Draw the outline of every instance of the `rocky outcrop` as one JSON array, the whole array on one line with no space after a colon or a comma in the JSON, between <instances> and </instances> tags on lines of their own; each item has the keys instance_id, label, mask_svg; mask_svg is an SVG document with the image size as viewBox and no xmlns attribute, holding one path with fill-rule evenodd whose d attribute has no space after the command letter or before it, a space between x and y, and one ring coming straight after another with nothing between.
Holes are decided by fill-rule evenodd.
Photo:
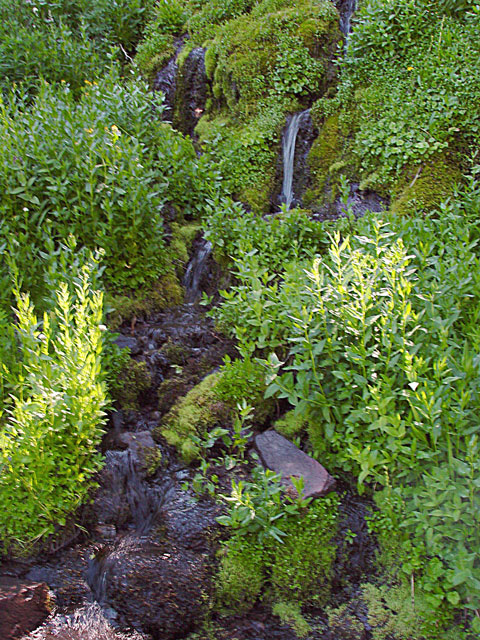
<instances>
[{"instance_id":1,"label":"rocky outcrop","mask_svg":"<svg viewBox=\"0 0 480 640\"><path fill-rule=\"evenodd\" d=\"M205 49L197 47L190 52L182 65L178 75L175 99L174 126L184 133L192 136L198 121L205 109L207 97L207 77L205 67Z\"/></svg>"},{"instance_id":2,"label":"rocky outcrop","mask_svg":"<svg viewBox=\"0 0 480 640\"><path fill-rule=\"evenodd\" d=\"M14 640L37 628L48 616L50 612L50 600L48 586L44 583L23 580L7 577L0 577L0 639L5 640Z\"/></svg>"},{"instance_id":3,"label":"rocky outcrop","mask_svg":"<svg viewBox=\"0 0 480 640\"><path fill-rule=\"evenodd\" d=\"M255 444L263 464L270 469L281 475L284 482L289 486L293 486L290 479L303 477L304 483L303 498L317 498L331 492L335 485L335 480L320 464L274 430L269 430L255 436Z\"/></svg>"}]
</instances>

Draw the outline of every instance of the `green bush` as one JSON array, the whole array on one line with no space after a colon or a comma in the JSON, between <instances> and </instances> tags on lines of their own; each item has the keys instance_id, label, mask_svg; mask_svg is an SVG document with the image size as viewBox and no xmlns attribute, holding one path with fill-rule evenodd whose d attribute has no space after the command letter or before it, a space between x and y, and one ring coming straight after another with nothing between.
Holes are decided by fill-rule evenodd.
<instances>
[{"instance_id":1,"label":"green bush","mask_svg":"<svg viewBox=\"0 0 480 640\"><path fill-rule=\"evenodd\" d=\"M370 0L361 4L349 42L340 92L351 97L343 102L349 110L354 102L359 125L353 146L362 176L377 173L378 182L392 186L404 167L418 166L442 152L453 154L452 164L465 161L465 157L455 155L460 148L466 155L475 148L480 130L480 110L477 105L480 88L478 73L472 73L472 69L478 69L480 46L477 35L480 25L480 12L467 11L460 16L448 16L443 13L441 3L433 3L428 0L417 2L411 0L387 1Z\"/></svg>"},{"instance_id":2,"label":"green bush","mask_svg":"<svg viewBox=\"0 0 480 640\"><path fill-rule=\"evenodd\" d=\"M0 431L0 522L0 539L4 551L29 552L35 542L54 533L57 525L64 525L67 517L82 503L92 486L92 477L99 468L100 458L97 449L101 438L107 400L102 369L102 293L92 288L91 279L96 264L91 259L79 269L79 278L67 273L53 295L55 306L39 322L28 294L15 291L18 341L17 366L7 370L8 362L3 364L3 374L9 378L11 395ZM12 505L16 516L12 518Z\"/></svg>"},{"instance_id":3,"label":"green bush","mask_svg":"<svg viewBox=\"0 0 480 640\"><path fill-rule=\"evenodd\" d=\"M215 186L215 171L208 168L204 160L197 160L192 144L152 115L152 108L161 109L161 103L146 95L146 87L140 82L121 83L114 69L100 84L87 81L78 102L67 85L57 88L42 84L36 101L30 109L18 93L12 93L1 108L0 129L4 144L4 152L0 161L0 207L4 220L2 235L6 240L17 244L17 251L32 263L31 275L34 280L35 263L31 255L43 250L46 235L59 242L73 232L80 244L93 249L100 247L105 251L105 278L113 287L134 289L152 282L166 271L171 262L164 243L162 206L167 204L186 216L198 215L204 206L205 193Z\"/></svg>"}]
</instances>

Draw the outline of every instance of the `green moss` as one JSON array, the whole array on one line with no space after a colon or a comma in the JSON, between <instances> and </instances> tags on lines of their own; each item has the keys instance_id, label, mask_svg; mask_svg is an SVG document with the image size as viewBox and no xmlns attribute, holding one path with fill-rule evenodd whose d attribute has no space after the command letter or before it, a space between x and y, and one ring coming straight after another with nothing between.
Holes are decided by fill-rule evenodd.
<instances>
[{"instance_id":1,"label":"green moss","mask_svg":"<svg viewBox=\"0 0 480 640\"><path fill-rule=\"evenodd\" d=\"M280 599L288 601L323 603L329 598L333 563L337 549L333 540L337 532L338 520L338 495L332 494L313 502L302 517L283 520L280 527L286 534L281 545L275 544L272 550L271 571L271 580L275 593Z\"/></svg>"},{"instance_id":2,"label":"green moss","mask_svg":"<svg viewBox=\"0 0 480 640\"><path fill-rule=\"evenodd\" d=\"M399 215L412 214L429 211L436 208L443 200L451 194L456 183L460 182L462 178L461 170L454 158L441 155L418 166L405 169L401 178L394 190L394 197L391 207L392 212Z\"/></svg>"},{"instance_id":3,"label":"green moss","mask_svg":"<svg viewBox=\"0 0 480 640\"><path fill-rule=\"evenodd\" d=\"M379 640L394 637L398 640L445 640L457 637L454 632L442 631L445 625L441 620L442 612L433 610L424 594L417 587L412 594L411 586L407 584L399 585L385 585L377 586L371 583L362 585L362 597L368 608L368 622L372 628L372 640Z\"/></svg>"},{"instance_id":4,"label":"green moss","mask_svg":"<svg viewBox=\"0 0 480 640\"><path fill-rule=\"evenodd\" d=\"M262 548L251 539L244 537L234 537L227 542L224 548L216 581L216 591L218 606L224 612L241 613L252 607L259 595L265 582L265 573L263 553Z\"/></svg>"},{"instance_id":5,"label":"green moss","mask_svg":"<svg viewBox=\"0 0 480 640\"><path fill-rule=\"evenodd\" d=\"M176 276L172 273L159 278L153 287L142 291L138 294L122 295L111 293L107 294L106 305L109 310L108 319L109 326L112 330L116 330L124 323L131 322L135 322L137 317L146 316L158 311L180 304L183 299L183 290Z\"/></svg>"},{"instance_id":6,"label":"green moss","mask_svg":"<svg viewBox=\"0 0 480 640\"><path fill-rule=\"evenodd\" d=\"M283 624L287 624L291 626L299 638L306 638L311 632L311 627L302 615L300 605L295 602L281 601L274 604L272 611L274 615L278 616Z\"/></svg>"},{"instance_id":7,"label":"green moss","mask_svg":"<svg viewBox=\"0 0 480 640\"><path fill-rule=\"evenodd\" d=\"M197 438L202 437L217 424L228 420L229 410L224 403L219 402L214 389L219 379L219 374L215 373L208 376L192 389L169 411L157 433L165 438L169 444L175 447L187 462L193 461L200 453Z\"/></svg>"},{"instance_id":8,"label":"green moss","mask_svg":"<svg viewBox=\"0 0 480 640\"><path fill-rule=\"evenodd\" d=\"M167 358L170 364L175 365L184 365L188 354L188 350L182 343L173 341L170 338L161 348L159 352Z\"/></svg>"},{"instance_id":9,"label":"green moss","mask_svg":"<svg viewBox=\"0 0 480 640\"><path fill-rule=\"evenodd\" d=\"M270 398L265 400L264 396L267 386L265 380L265 369L250 357L237 359L233 361L227 356L221 371L221 375L216 386L215 392L218 399L234 409L244 400L254 408L254 414L255 422L259 425L263 425L273 412L275 402Z\"/></svg>"},{"instance_id":10,"label":"green moss","mask_svg":"<svg viewBox=\"0 0 480 640\"><path fill-rule=\"evenodd\" d=\"M307 423L304 417L296 414L292 409L280 419L273 424L275 430L285 437L290 439L306 431Z\"/></svg>"}]
</instances>

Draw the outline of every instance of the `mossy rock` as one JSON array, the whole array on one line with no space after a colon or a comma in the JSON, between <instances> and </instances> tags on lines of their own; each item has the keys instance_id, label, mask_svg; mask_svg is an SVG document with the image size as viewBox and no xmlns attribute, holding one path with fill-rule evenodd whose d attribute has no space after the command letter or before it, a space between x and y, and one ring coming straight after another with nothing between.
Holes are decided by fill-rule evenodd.
<instances>
[{"instance_id":1,"label":"mossy rock","mask_svg":"<svg viewBox=\"0 0 480 640\"><path fill-rule=\"evenodd\" d=\"M174 221L171 225L172 234L168 249L172 261L183 267L187 264L190 258L190 253L194 240L201 230L201 225L195 222L182 225Z\"/></svg>"},{"instance_id":2,"label":"mossy rock","mask_svg":"<svg viewBox=\"0 0 480 640\"><path fill-rule=\"evenodd\" d=\"M201 453L198 440L205 436L216 424L224 424L228 421L230 410L226 404L218 400L215 390L219 377L217 372L206 377L172 408L166 416L161 426L157 429L156 434L164 437L170 445L174 446L186 462L191 462L199 457Z\"/></svg>"},{"instance_id":3,"label":"mossy rock","mask_svg":"<svg viewBox=\"0 0 480 640\"><path fill-rule=\"evenodd\" d=\"M139 410L139 400L142 394L146 392L152 385L152 380L145 361L137 361L130 358L120 372L114 383L112 394L113 398L123 410Z\"/></svg>"},{"instance_id":4,"label":"mossy rock","mask_svg":"<svg viewBox=\"0 0 480 640\"><path fill-rule=\"evenodd\" d=\"M110 309L108 317L108 322L109 326L112 330L116 330L123 324L127 322L134 322L135 318L144 316L148 316L155 312L181 304L183 300L184 293L179 281L175 274L171 273L161 277L148 290L143 290L139 293L134 293L121 295L113 293L107 294L106 306Z\"/></svg>"},{"instance_id":5,"label":"mossy rock","mask_svg":"<svg viewBox=\"0 0 480 640\"><path fill-rule=\"evenodd\" d=\"M308 162L310 169L312 185L303 199L306 207L316 202L324 202L326 197L326 188L331 185L332 180L338 179L339 174L334 172L335 165L341 160L343 151L343 137L339 125L339 115L335 114L326 118L320 129L318 137L315 139L308 157Z\"/></svg>"},{"instance_id":6,"label":"mossy rock","mask_svg":"<svg viewBox=\"0 0 480 640\"><path fill-rule=\"evenodd\" d=\"M462 175L459 165L453 157L441 155L426 162L419 166L406 168L394 191L394 197L391 207L392 214L405 215L431 211L435 208L452 193L455 185L461 181Z\"/></svg>"}]
</instances>

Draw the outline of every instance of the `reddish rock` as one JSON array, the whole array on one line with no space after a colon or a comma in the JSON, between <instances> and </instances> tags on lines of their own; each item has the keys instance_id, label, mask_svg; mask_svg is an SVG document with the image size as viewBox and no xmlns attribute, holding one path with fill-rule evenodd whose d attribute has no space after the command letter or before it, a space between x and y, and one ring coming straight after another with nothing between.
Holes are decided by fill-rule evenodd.
<instances>
[{"instance_id":1,"label":"reddish rock","mask_svg":"<svg viewBox=\"0 0 480 640\"><path fill-rule=\"evenodd\" d=\"M283 480L288 486L293 486L290 480L292 476L296 478L303 477L304 481L303 498L315 498L325 495L334 489L335 483L334 479L323 466L292 443L274 430L269 430L255 436L255 444L263 464L270 469L281 475Z\"/></svg>"},{"instance_id":2,"label":"reddish rock","mask_svg":"<svg viewBox=\"0 0 480 640\"><path fill-rule=\"evenodd\" d=\"M0 577L0 639L5 640L14 640L37 628L48 616L50 612L50 600L48 590L48 586L44 583L25 581L14 578Z\"/></svg>"}]
</instances>

